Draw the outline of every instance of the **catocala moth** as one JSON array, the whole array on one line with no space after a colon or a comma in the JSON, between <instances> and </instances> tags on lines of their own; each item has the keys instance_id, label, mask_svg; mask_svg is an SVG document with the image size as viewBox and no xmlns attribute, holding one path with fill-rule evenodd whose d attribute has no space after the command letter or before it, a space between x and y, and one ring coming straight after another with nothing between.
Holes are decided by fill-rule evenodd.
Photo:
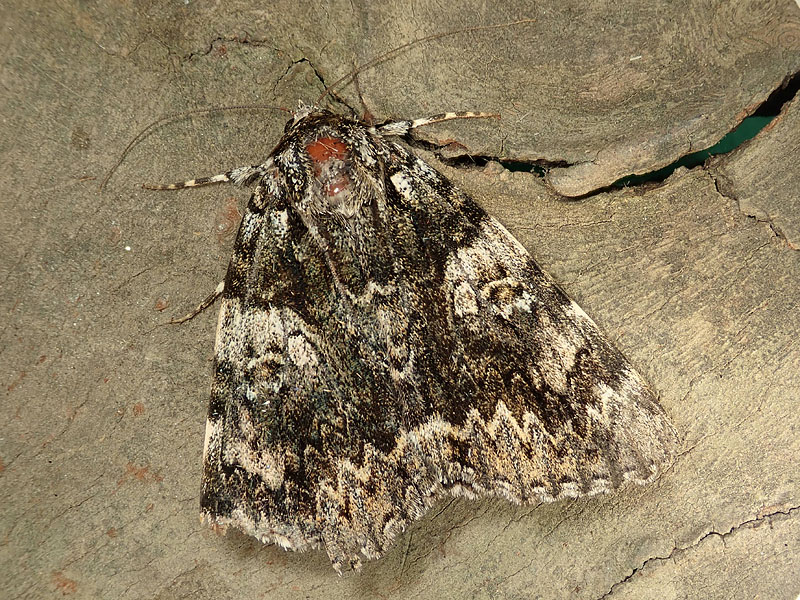
<instances>
[{"instance_id":1,"label":"catocala moth","mask_svg":"<svg viewBox=\"0 0 800 600\"><path fill-rule=\"evenodd\" d=\"M235 169L222 175L162 187L170 189L221 181L257 184L241 224L224 282L215 349L215 371L205 441L201 510L213 523L235 526L261 540L295 550L324 547L336 571L385 554L397 535L442 496L498 496L517 503L573 498L612 490L626 480L650 482L673 455L677 436L649 387L581 309L542 271L521 244L469 197L396 140L417 126L475 114L453 114L376 126L304 106L289 120L282 138L263 164Z\"/></svg>"}]
</instances>

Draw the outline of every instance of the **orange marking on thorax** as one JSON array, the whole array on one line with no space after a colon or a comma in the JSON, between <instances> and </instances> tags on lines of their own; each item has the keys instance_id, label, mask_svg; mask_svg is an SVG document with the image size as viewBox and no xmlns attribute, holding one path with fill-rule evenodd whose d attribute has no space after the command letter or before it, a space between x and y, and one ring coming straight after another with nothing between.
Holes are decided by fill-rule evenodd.
<instances>
[{"instance_id":1,"label":"orange marking on thorax","mask_svg":"<svg viewBox=\"0 0 800 600\"><path fill-rule=\"evenodd\" d=\"M347 155L347 148L343 141L337 138L327 137L322 137L307 145L306 150L314 162L318 163L322 163L334 158L340 160L344 160Z\"/></svg>"}]
</instances>

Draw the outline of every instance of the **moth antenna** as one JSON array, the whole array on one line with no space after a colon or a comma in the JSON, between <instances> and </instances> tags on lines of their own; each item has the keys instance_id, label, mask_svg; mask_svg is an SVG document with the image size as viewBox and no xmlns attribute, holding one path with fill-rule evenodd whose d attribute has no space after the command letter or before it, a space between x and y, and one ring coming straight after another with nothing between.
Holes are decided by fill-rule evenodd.
<instances>
[{"instance_id":1,"label":"moth antenna","mask_svg":"<svg viewBox=\"0 0 800 600\"><path fill-rule=\"evenodd\" d=\"M476 26L457 29L430 35L412 40L384 53L373 58L358 66L351 71L328 86L317 100L315 105L319 106L320 102L328 95L332 93L338 86L359 73L391 59L409 48L419 44L463 33L467 33L508 27L535 22L536 19L528 18L500 24Z\"/></svg>"},{"instance_id":2,"label":"moth antenna","mask_svg":"<svg viewBox=\"0 0 800 600\"><path fill-rule=\"evenodd\" d=\"M502 118L499 114L493 113L466 111L460 111L458 112L449 112L419 119L398 121L387 123L376 128L377 132L384 135L396 135L400 136L405 135L413 129L424 126L445 121L470 118Z\"/></svg>"},{"instance_id":3,"label":"moth antenna","mask_svg":"<svg viewBox=\"0 0 800 600\"><path fill-rule=\"evenodd\" d=\"M353 82L362 110L361 121L371 125L375 124L374 114L373 116L371 112L367 106L362 95L359 83L358 77L358 73L353 73Z\"/></svg>"},{"instance_id":4,"label":"moth antenna","mask_svg":"<svg viewBox=\"0 0 800 600\"><path fill-rule=\"evenodd\" d=\"M264 175L266 171L272 163L268 160L266 164L238 167L218 175L196 178L190 180L167 184L142 184L142 188L153 190L175 190L193 187L198 187L215 183L232 182L236 185L245 185Z\"/></svg>"},{"instance_id":5,"label":"moth antenna","mask_svg":"<svg viewBox=\"0 0 800 600\"><path fill-rule=\"evenodd\" d=\"M238 105L195 109L166 115L152 122L139 132L124 149L119 158L109 171L102 181L98 189L102 191L115 172L133 148L152 131L165 124L171 122L194 115L216 112L248 110L262 110L266 109L283 111L288 113L292 112L284 108L272 105L256 104Z\"/></svg>"}]
</instances>

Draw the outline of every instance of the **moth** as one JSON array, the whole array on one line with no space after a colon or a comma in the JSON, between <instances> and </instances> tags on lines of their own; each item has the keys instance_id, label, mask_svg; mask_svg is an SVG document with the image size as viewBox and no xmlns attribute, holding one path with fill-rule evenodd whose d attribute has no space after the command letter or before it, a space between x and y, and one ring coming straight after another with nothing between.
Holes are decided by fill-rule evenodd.
<instances>
[{"instance_id":1,"label":"moth","mask_svg":"<svg viewBox=\"0 0 800 600\"><path fill-rule=\"evenodd\" d=\"M293 550L324 548L337 572L384 555L401 532L443 496L500 497L518 504L572 498L613 490L625 481L650 482L673 457L677 436L652 390L577 304L568 297L509 232L447 178L411 152L399 139L420 125L481 114L453 113L375 126L313 107L301 107L287 124L282 138L263 164L238 168L220 175L159 187L169 189L219 182L256 185L242 220L224 282L216 339L214 377L206 431L201 507L208 520L223 527L232 525L262 541Z\"/></svg>"}]
</instances>

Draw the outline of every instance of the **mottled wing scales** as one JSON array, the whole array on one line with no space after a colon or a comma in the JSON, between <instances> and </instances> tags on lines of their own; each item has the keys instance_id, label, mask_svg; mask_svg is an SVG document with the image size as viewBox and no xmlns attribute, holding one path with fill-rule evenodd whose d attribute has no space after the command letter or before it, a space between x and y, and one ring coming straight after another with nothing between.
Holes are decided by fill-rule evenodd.
<instances>
[{"instance_id":1,"label":"mottled wing scales","mask_svg":"<svg viewBox=\"0 0 800 600\"><path fill-rule=\"evenodd\" d=\"M440 297L450 305L450 325L456 345L450 355L474 381L480 381L484 392L466 397L472 406L496 395L495 414L472 409L467 424L443 437L454 440L449 451L427 436L432 456L445 457L446 479L465 487L499 495L514 501L547 500L606 491L629 479L642 483L651 480L674 451L675 433L650 389L617 350L607 342L590 318L537 266L524 248L494 219L484 214L476 220L477 205L421 160L406 154L403 160L412 162L408 169L391 177L396 188L410 205L423 205L429 196L447 197L452 205L478 222L476 234L466 243L451 252L446 259ZM445 429L443 425L433 429L439 434ZM440 406L439 411L445 415L448 407Z\"/></svg>"},{"instance_id":2,"label":"mottled wing scales","mask_svg":"<svg viewBox=\"0 0 800 600\"><path fill-rule=\"evenodd\" d=\"M498 496L519 503L589 495L613 489L626 480L649 482L674 452L675 433L647 385L576 304L563 293L504 228L431 167L385 137L400 129L379 130L323 112L308 110L296 117L268 161L257 169L261 178L243 219L226 279L215 350L216 367L206 440L202 509L214 523L234 525L262 540L296 550L324 546L336 570L384 554L398 534L443 495Z\"/></svg>"}]
</instances>

